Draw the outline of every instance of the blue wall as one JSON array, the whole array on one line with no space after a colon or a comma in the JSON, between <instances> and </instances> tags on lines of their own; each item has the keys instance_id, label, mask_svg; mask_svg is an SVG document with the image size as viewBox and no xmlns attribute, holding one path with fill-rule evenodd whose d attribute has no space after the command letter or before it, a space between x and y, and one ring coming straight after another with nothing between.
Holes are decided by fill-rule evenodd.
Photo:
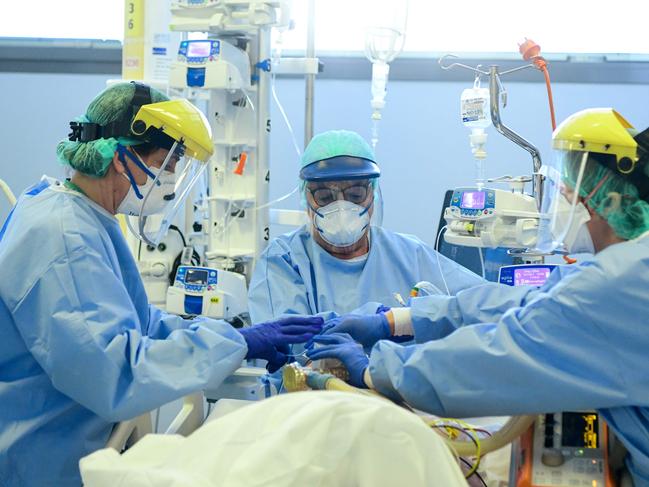
<instances>
[{"instance_id":1,"label":"blue wall","mask_svg":"<svg viewBox=\"0 0 649 487\"><path fill-rule=\"evenodd\" d=\"M416 234L429 243L433 243L444 190L469 183L474 178L474 165L469 148L468 133L458 118L460 92L473 81L468 79L466 83L414 82L391 82L388 86L387 102L381 127L377 155L383 172L381 182L385 204L384 225L394 230ZM0 124L3 152L0 164L0 178L5 179L16 193L45 174L62 177L63 171L56 161L54 151L57 142L67 134L69 121L75 116L81 114L94 95L104 87L107 76L91 75L4 74L0 75L0 88L3 116ZM554 90L558 121L580 109L597 106L614 106L638 128L649 127L649 85L555 84ZM369 133L369 81L318 80L316 84L315 132L338 128L354 129L367 137ZM507 83L509 105L502 113L503 121L537 145L545 159L551 158L550 139L551 131L544 84L540 83ZM271 163L271 197L276 198L290 191L297 183L297 157L285 126L277 109L273 104ZM531 169L530 155L489 128L487 176L530 174ZM277 92L295 129L300 147L303 139L304 81L282 79L277 81ZM299 208L299 198L295 196L279 205L284 208ZM0 220L4 220L8 210L7 202L0 197Z\"/></svg>"}]
</instances>

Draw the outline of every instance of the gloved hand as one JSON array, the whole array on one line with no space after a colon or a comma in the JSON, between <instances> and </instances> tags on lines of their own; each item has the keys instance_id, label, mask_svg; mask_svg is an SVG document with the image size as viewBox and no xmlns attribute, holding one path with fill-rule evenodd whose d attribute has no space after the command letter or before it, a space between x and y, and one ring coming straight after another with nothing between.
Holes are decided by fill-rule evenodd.
<instances>
[{"instance_id":1,"label":"gloved hand","mask_svg":"<svg viewBox=\"0 0 649 487\"><path fill-rule=\"evenodd\" d=\"M366 348L371 348L374 344L380 340L390 338L391 334L389 324L385 314L382 313L373 315L358 315L350 314L341 316L327 321L323 329L322 334L327 335L334 333L348 333L356 341L360 343Z\"/></svg>"},{"instance_id":2,"label":"gloved hand","mask_svg":"<svg viewBox=\"0 0 649 487\"><path fill-rule=\"evenodd\" d=\"M238 330L243 336L249 348L245 359L264 359L268 361L266 368L272 373L276 371L286 363L289 352L288 344L304 343L320 332L323 325L323 319L319 317L289 316L273 321L242 328Z\"/></svg>"},{"instance_id":3,"label":"gloved hand","mask_svg":"<svg viewBox=\"0 0 649 487\"><path fill-rule=\"evenodd\" d=\"M381 304L380 304L376 311L377 314L382 313L386 313L391 310L391 307Z\"/></svg>"},{"instance_id":4,"label":"gloved hand","mask_svg":"<svg viewBox=\"0 0 649 487\"><path fill-rule=\"evenodd\" d=\"M315 336L312 341L325 346L309 349L305 352L311 360L318 360L328 358L335 358L341 361L345 366L349 373L350 378L349 383L354 386L360 388L367 388L364 378L364 373L369 364L369 360L361 345L355 342L349 334L341 333L334 334Z\"/></svg>"}]
</instances>

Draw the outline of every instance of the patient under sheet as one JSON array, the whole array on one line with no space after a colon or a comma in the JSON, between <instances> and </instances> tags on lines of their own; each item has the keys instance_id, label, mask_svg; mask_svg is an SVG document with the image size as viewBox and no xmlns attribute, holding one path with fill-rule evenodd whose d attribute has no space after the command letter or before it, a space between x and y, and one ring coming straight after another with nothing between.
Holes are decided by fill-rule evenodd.
<instances>
[{"instance_id":1,"label":"patient under sheet","mask_svg":"<svg viewBox=\"0 0 649 487\"><path fill-rule=\"evenodd\" d=\"M148 435L123 454L111 449L100 450L80 460L81 473L85 487L144 487L281 486L363 486L370 487L395 485L414 486L467 486L456 460L439 435L417 417L385 400L356 394L328 391L312 391L280 395L245 407L209 422L187 437L172 435Z\"/></svg>"}]
</instances>

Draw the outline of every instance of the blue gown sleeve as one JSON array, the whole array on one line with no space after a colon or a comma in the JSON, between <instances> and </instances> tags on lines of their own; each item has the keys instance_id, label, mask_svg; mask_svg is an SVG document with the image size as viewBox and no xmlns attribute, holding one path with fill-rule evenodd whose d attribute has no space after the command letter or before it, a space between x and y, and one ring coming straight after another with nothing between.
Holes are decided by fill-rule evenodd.
<instances>
[{"instance_id":1,"label":"blue gown sleeve","mask_svg":"<svg viewBox=\"0 0 649 487\"><path fill-rule=\"evenodd\" d=\"M284 314L295 314L310 315L314 314L309 303L307 290L299 271L292 265L289 254L280 251L278 243L274 241L264 250L255 267L249 288L248 299L250 316L254 324L275 319Z\"/></svg>"},{"instance_id":2,"label":"blue gown sleeve","mask_svg":"<svg viewBox=\"0 0 649 487\"><path fill-rule=\"evenodd\" d=\"M525 286L513 287L494 283L490 283L458 292L455 296L436 295L413 298L410 304L412 321L416 342L421 343L442 338L448 335L460 327L477 323L498 321L507 310L521 305L529 294L536 292L535 288Z\"/></svg>"},{"instance_id":3,"label":"blue gown sleeve","mask_svg":"<svg viewBox=\"0 0 649 487\"><path fill-rule=\"evenodd\" d=\"M142 323L122 281L104 258L90 247L78 247L49 265L12 310L16 325L30 351L58 390L104 419L115 422L134 417L175 399L210 386L216 386L239 366L247 351L244 338L227 323L208 319L185 321L153 308L149 309L149 323Z\"/></svg>"},{"instance_id":4,"label":"blue gown sleeve","mask_svg":"<svg viewBox=\"0 0 649 487\"><path fill-rule=\"evenodd\" d=\"M187 329L193 325L212 326L217 321L210 318L201 316L191 319L184 319L177 315L172 314L160 309L153 305L149 304L149 317L148 324L143 334L151 338L161 340L167 339L173 331Z\"/></svg>"},{"instance_id":5,"label":"blue gown sleeve","mask_svg":"<svg viewBox=\"0 0 649 487\"><path fill-rule=\"evenodd\" d=\"M576 270L579 266L563 266L555 269L544 286L539 289L531 286L509 286L496 283L486 283L459 291L455 296L435 295L413 298L410 303L411 315L416 342L421 343L445 337L460 327L477 323L496 322L510 309L523 306L536 296L555 286L562 278Z\"/></svg>"},{"instance_id":6,"label":"blue gown sleeve","mask_svg":"<svg viewBox=\"0 0 649 487\"><path fill-rule=\"evenodd\" d=\"M485 323L459 328L444 339L404 347L383 340L372 349L370 360L370 377L378 391L393 398L402 398L414 407L440 415L460 417L465 416L524 414L648 404L649 382L645 367L649 335L640 331L646 324L646 264L637 269L628 267L638 264L623 256L606 269L599 264L587 265L563 279L553 288L538 294L524 306L507 311L497 323ZM638 276L630 282L628 276Z\"/></svg>"},{"instance_id":7,"label":"blue gown sleeve","mask_svg":"<svg viewBox=\"0 0 649 487\"><path fill-rule=\"evenodd\" d=\"M294 266L288 253L281 251L280 244L273 242L262 254L257 263L250 283L248 296L249 310L252 322L257 323L273 320L285 315L321 316L325 321L340 316L333 310L317 312L312 309L309 299L309 292L298 269ZM371 301L351 312L359 314L374 314L381 304Z\"/></svg>"}]
</instances>

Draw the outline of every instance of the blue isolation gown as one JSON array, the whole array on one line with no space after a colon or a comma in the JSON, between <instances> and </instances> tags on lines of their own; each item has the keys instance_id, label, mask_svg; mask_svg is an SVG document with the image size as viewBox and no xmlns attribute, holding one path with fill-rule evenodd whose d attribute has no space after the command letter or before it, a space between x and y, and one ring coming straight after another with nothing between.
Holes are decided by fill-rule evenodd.
<instances>
[{"instance_id":1,"label":"blue isolation gown","mask_svg":"<svg viewBox=\"0 0 649 487\"><path fill-rule=\"evenodd\" d=\"M253 322L269 320L285 314L321 315L327 318L361 309L373 312L365 304L373 301L375 310L379 303L388 306L400 306L393 294L398 292L406 301L412 288L418 281L429 281L443 293L447 292L440 270L440 266L451 294L485 282L481 277L441 255L414 236L395 233L380 227L371 227L370 250L365 258L349 261L336 258L323 249L311 236L310 227L307 225L274 239L260 257L253 274L249 292L249 309Z\"/></svg>"},{"instance_id":2,"label":"blue isolation gown","mask_svg":"<svg viewBox=\"0 0 649 487\"><path fill-rule=\"evenodd\" d=\"M150 306L134 260L115 218L83 195L66 189L59 184L41 183L22 196L0 234L0 268L2 272L0 283L0 483L3 487L20 486L79 486L81 482L78 466L79 458L105 446L115 422L135 417L185 395L209 387L215 387L239 366L247 351L243 337L227 323L204 318L188 321Z\"/></svg>"},{"instance_id":3,"label":"blue isolation gown","mask_svg":"<svg viewBox=\"0 0 649 487\"><path fill-rule=\"evenodd\" d=\"M415 407L438 415L458 417L529 414L574 410L597 409L629 451L627 463L637 486L649 486L649 233L637 239L609 246L592 260L570 269L562 276L553 272L545 286L538 290L532 288L510 289L495 285L486 285L460 292L454 298L435 296L417 298L412 301L411 315L418 344L403 346L383 340L373 347L370 358L370 372L373 383L379 392L393 398L402 398Z\"/></svg>"}]
</instances>

